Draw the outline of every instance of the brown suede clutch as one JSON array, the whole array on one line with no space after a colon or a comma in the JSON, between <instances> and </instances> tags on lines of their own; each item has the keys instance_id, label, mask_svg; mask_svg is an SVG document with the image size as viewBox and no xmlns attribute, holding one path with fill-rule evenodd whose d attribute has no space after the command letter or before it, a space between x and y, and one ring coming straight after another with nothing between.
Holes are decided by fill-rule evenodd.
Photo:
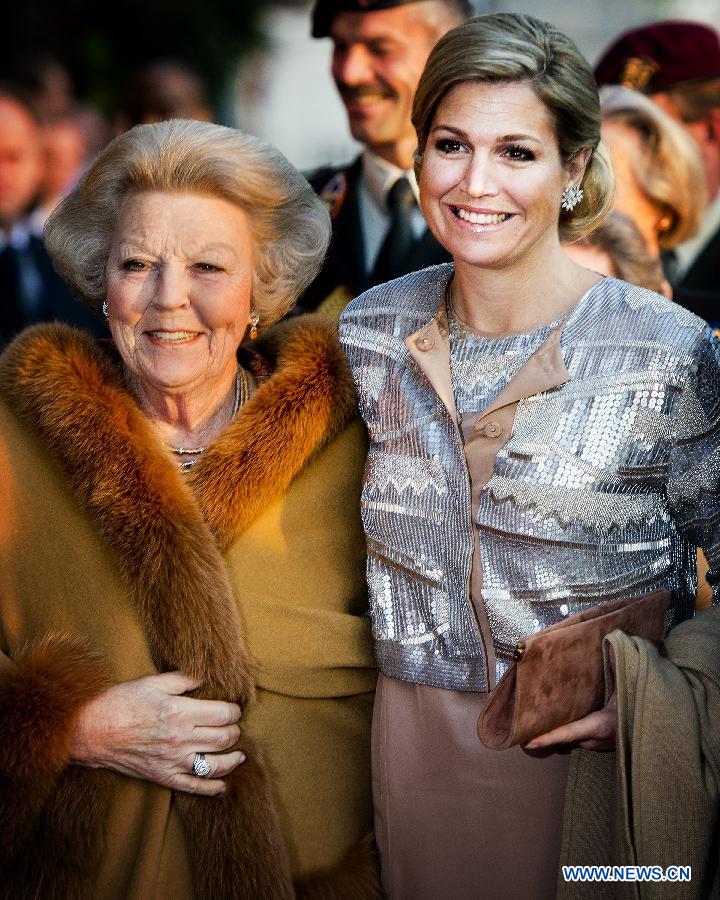
<instances>
[{"instance_id":1,"label":"brown suede clutch","mask_svg":"<svg viewBox=\"0 0 720 900\"><path fill-rule=\"evenodd\" d=\"M515 661L500 681L478 722L478 737L490 749L504 749L517 744L523 745L535 737L601 708L605 701L605 683L602 646L604 636L617 629L660 644L664 636L666 612L670 597L669 590L659 590L598 605L574 615L522 640L515 648Z\"/></svg>"}]
</instances>

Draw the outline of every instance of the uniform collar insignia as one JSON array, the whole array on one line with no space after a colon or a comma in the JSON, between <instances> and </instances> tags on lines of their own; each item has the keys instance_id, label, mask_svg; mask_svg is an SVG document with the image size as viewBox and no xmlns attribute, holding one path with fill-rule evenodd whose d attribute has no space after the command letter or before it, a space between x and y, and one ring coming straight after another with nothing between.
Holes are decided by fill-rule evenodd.
<instances>
[{"instance_id":1,"label":"uniform collar insignia","mask_svg":"<svg viewBox=\"0 0 720 900\"><path fill-rule=\"evenodd\" d=\"M348 182L345 172L342 171L334 174L321 190L319 195L320 199L326 207L332 221L336 219L343 205L347 194Z\"/></svg>"}]
</instances>

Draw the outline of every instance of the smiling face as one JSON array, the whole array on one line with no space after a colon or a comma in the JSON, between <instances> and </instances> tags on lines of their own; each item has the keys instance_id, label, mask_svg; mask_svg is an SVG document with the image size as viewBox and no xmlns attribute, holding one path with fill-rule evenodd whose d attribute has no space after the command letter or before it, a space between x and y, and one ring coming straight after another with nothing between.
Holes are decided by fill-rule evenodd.
<instances>
[{"instance_id":1,"label":"smiling face","mask_svg":"<svg viewBox=\"0 0 720 900\"><path fill-rule=\"evenodd\" d=\"M347 112L352 136L379 155L404 168L409 168L416 139L410 116L413 96L430 50L447 28L457 24L447 8L431 0L370 12L343 12L335 15L331 28L333 47L332 74Z\"/></svg>"},{"instance_id":2,"label":"smiling face","mask_svg":"<svg viewBox=\"0 0 720 900\"><path fill-rule=\"evenodd\" d=\"M567 167L562 161L551 114L526 82L495 84L468 81L452 88L438 104L424 152L419 184L422 210L433 234L459 264L503 269L533 255L540 263L559 247L558 224L562 192L568 185L579 184L589 152L582 151Z\"/></svg>"},{"instance_id":3,"label":"smiling face","mask_svg":"<svg viewBox=\"0 0 720 900\"><path fill-rule=\"evenodd\" d=\"M107 295L110 330L118 350L131 376L149 389L170 394L214 388L231 380L237 368L236 351L246 330L250 312L253 268L253 239L246 213L226 200L202 195L145 192L128 195L122 206L107 265Z\"/></svg>"}]
</instances>

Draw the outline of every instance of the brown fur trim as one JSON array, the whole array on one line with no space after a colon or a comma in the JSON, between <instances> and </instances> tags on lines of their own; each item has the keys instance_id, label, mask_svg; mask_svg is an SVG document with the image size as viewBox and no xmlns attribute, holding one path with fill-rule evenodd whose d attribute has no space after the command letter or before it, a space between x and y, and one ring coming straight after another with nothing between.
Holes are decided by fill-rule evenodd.
<instances>
[{"instance_id":1,"label":"brown fur trim","mask_svg":"<svg viewBox=\"0 0 720 900\"><path fill-rule=\"evenodd\" d=\"M7 859L0 857L0 900L85 900L96 895L94 883L104 848L103 830L110 790L111 773L104 770L69 766L60 774L41 815L35 823L32 832L18 853Z\"/></svg>"},{"instance_id":2,"label":"brown fur trim","mask_svg":"<svg viewBox=\"0 0 720 900\"><path fill-rule=\"evenodd\" d=\"M177 669L204 681L199 696L236 700L245 706L254 691L243 648L238 615L224 562L190 491L152 431L151 427L123 386L116 368L88 336L60 324L29 329L8 348L0 362L2 392L20 419L39 436L67 473L79 502L90 512L114 551L140 613L155 665L161 671Z\"/></svg>"},{"instance_id":3,"label":"brown fur trim","mask_svg":"<svg viewBox=\"0 0 720 900\"><path fill-rule=\"evenodd\" d=\"M349 421L353 413L353 385L329 326L297 319L264 340L264 351L277 357L278 369L196 468L197 500L126 390L114 364L87 336L61 325L38 326L23 333L0 358L0 391L23 423L40 438L68 475L78 501L94 518L115 555L128 584L158 670L178 669L203 680L197 696L238 700L243 707L252 698L253 688L231 586L213 532L223 549L281 493L309 459ZM176 797L184 822L199 896L281 899L292 895L287 859L265 777L255 747L240 739L249 760L227 779L228 791L222 802L184 795ZM237 484L248 477L252 482L250 491Z\"/></svg>"},{"instance_id":4,"label":"brown fur trim","mask_svg":"<svg viewBox=\"0 0 720 900\"><path fill-rule=\"evenodd\" d=\"M236 419L191 470L190 477L197 500L220 547L224 550L285 490L314 454L333 439L350 421L355 411L355 391L351 376L336 336L336 326L319 316L303 316L275 327L258 342L258 350L275 364L276 370L272 378L262 386Z\"/></svg>"},{"instance_id":5,"label":"brown fur trim","mask_svg":"<svg viewBox=\"0 0 720 900\"><path fill-rule=\"evenodd\" d=\"M190 840L188 848L195 874L195 893L198 898L213 898L233 900L290 900L294 897L285 848L276 821L270 787L255 747L245 737L240 743L247 756L247 761L226 778L227 791L220 800L198 803L197 799L187 794L176 793L178 808L185 820L193 822L194 836L207 835L208 844ZM234 865L228 866L228 856L232 857Z\"/></svg>"},{"instance_id":6,"label":"brown fur trim","mask_svg":"<svg viewBox=\"0 0 720 900\"><path fill-rule=\"evenodd\" d=\"M19 653L12 666L0 676L0 731L4 737L0 744L0 856L6 860L27 840L62 771L69 763L74 718L81 706L112 683L108 669L83 641L68 635L48 635L45 639Z\"/></svg>"},{"instance_id":7,"label":"brown fur trim","mask_svg":"<svg viewBox=\"0 0 720 900\"><path fill-rule=\"evenodd\" d=\"M379 860L373 835L370 834L348 852L339 866L309 875L297 880L295 886L297 900L382 900L383 894L379 877Z\"/></svg>"}]
</instances>

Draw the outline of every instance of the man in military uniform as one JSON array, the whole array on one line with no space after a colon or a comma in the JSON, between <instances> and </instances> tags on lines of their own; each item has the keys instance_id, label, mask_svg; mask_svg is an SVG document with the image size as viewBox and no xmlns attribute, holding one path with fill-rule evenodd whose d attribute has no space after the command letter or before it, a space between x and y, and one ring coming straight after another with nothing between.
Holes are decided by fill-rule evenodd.
<instances>
[{"instance_id":1,"label":"man in military uniform","mask_svg":"<svg viewBox=\"0 0 720 900\"><path fill-rule=\"evenodd\" d=\"M655 23L625 33L610 46L596 66L595 74L598 84L619 84L641 91L682 124L697 142L705 166L709 200L699 232L665 259L667 273L674 289L674 299L707 320L716 328L720 327L720 40L714 30L698 23L672 20Z\"/></svg>"},{"instance_id":2,"label":"man in military uniform","mask_svg":"<svg viewBox=\"0 0 720 900\"><path fill-rule=\"evenodd\" d=\"M325 265L298 305L302 311L321 309L337 316L350 299L373 285L450 258L427 229L417 202L417 185L413 170L413 155L417 141L410 119L413 95L431 48L445 32L462 23L472 11L468 0L318 0L313 11L312 36L333 38L332 75L346 109L351 135L365 146L362 155L345 167L320 169L309 180L329 209L333 224L332 240Z\"/></svg>"}]
</instances>

